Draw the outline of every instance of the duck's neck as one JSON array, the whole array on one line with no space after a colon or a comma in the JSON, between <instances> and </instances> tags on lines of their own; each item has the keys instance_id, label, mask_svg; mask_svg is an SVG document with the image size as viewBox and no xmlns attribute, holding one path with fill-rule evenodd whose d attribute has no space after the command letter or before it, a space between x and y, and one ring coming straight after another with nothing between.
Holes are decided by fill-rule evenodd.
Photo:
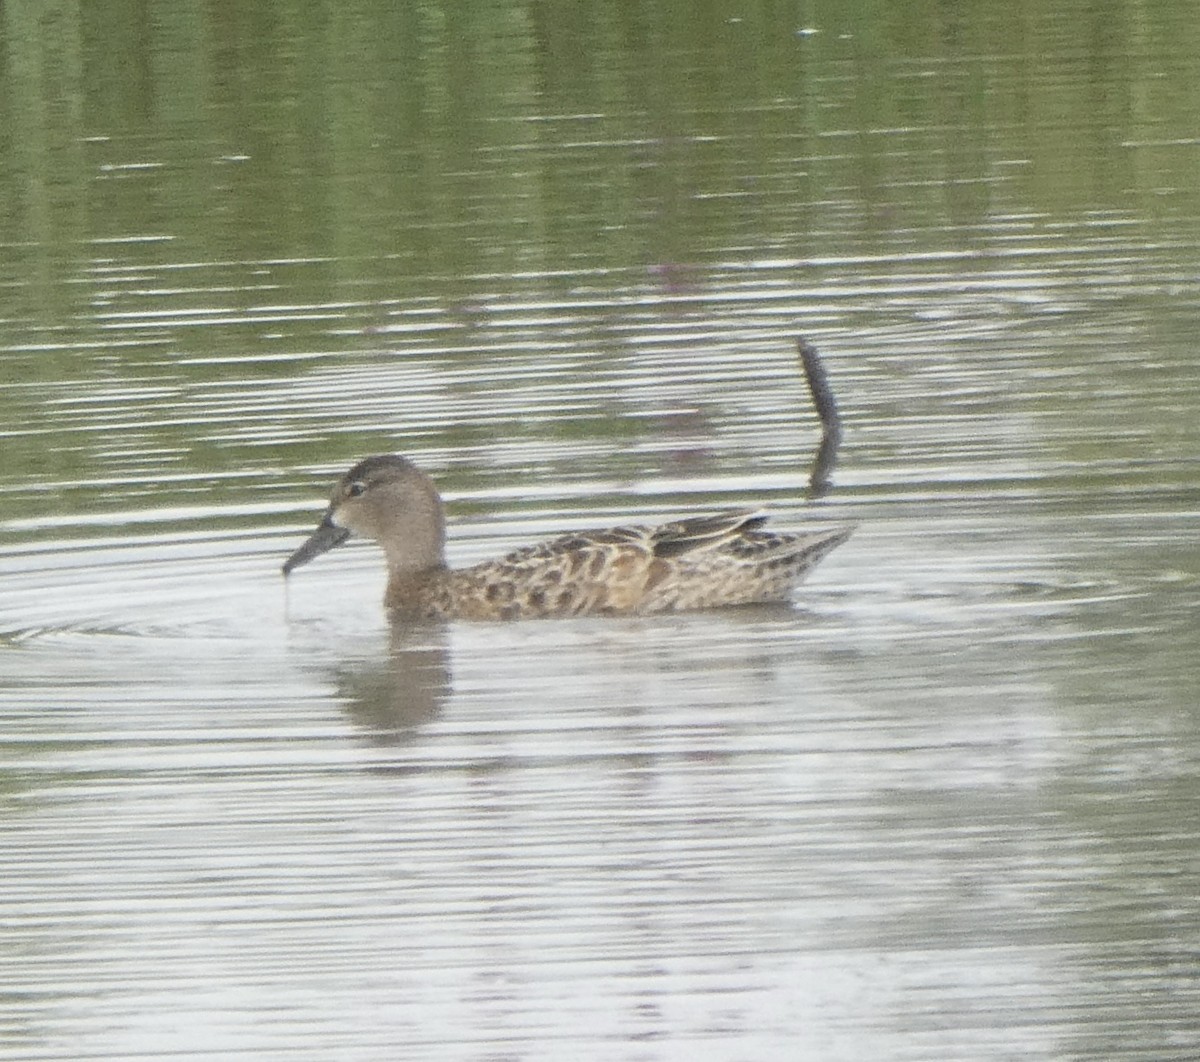
<instances>
[{"instance_id":1,"label":"duck's neck","mask_svg":"<svg viewBox=\"0 0 1200 1062\"><path fill-rule=\"evenodd\" d=\"M385 600L390 607L401 608L405 602L417 599L421 587L446 570L444 551L445 539L445 522L441 500L431 480L418 473L392 508L383 527L365 529L384 550L388 568L388 585Z\"/></svg>"},{"instance_id":2,"label":"duck's neck","mask_svg":"<svg viewBox=\"0 0 1200 1062\"><path fill-rule=\"evenodd\" d=\"M397 513L391 516L384 527L367 529L368 536L374 538L385 553L390 582L403 582L427 572L445 568L445 521L441 502L431 482L423 480L417 485L422 488L405 498Z\"/></svg>"},{"instance_id":3,"label":"duck's neck","mask_svg":"<svg viewBox=\"0 0 1200 1062\"><path fill-rule=\"evenodd\" d=\"M386 607L398 613L409 615L420 615L425 611L428 598L438 582L449 570L443 563L420 570L410 568L390 568L384 603Z\"/></svg>"}]
</instances>

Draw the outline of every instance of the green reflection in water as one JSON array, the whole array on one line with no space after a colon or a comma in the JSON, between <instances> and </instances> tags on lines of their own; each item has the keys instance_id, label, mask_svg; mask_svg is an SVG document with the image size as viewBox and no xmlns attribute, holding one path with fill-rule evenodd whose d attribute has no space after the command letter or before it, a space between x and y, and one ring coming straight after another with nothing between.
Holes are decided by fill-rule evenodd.
<instances>
[{"instance_id":1,"label":"green reflection in water","mask_svg":"<svg viewBox=\"0 0 1200 1062\"><path fill-rule=\"evenodd\" d=\"M229 466L229 452L196 435L195 420L218 416L199 388L237 379L249 394L256 382L296 378L328 356L369 357L386 348L474 357L496 341L478 331L484 305L537 303L532 325L508 330L522 342L572 328L581 345L612 349L596 300L647 297L672 312L716 316L744 282L725 267L769 258L791 263L778 277L811 288L853 278L867 260L875 288L855 305L885 322L897 319L887 284L950 271L994 287L1015 250L1041 255L1055 284L1087 285L1097 262L1150 247L1127 271L1146 274L1136 312L1151 322L1169 316L1169 287L1197 230L1194 121L1200 31L1190 4L983 4L748 5L733 18L722 4L584 4L35 4L18 0L0 10L0 290L4 297L0 359L8 386L0 390L0 418L19 429L43 415L45 401L131 388L123 449L165 450L195 470ZM106 467L86 443L14 431L3 448L6 472L79 479ZM257 449L257 459L293 464L296 451L285 444ZM137 417L172 400L181 408L138 429ZM598 430L557 419L552 430L574 436ZM1182 360L1186 345L1167 341L1163 357ZM959 255L945 269L929 264L937 254ZM304 452L330 455L325 437ZM441 441L466 439L461 425Z\"/></svg>"},{"instance_id":2,"label":"green reflection in water","mask_svg":"<svg viewBox=\"0 0 1200 1062\"><path fill-rule=\"evenodd\" d=\"M914 227L934 242L954 239L1006 206L1035 214L1143 208L1195 217L1194 153L1171 146L1191 128L1197 29L1188 3L1156 6L1074 4L1047 14L1034 6L845 3L825 13L802 4L756 7L731 20L720 5L269 5L107 4L103 6L6 4L3 43L3 239L26 248L5 272L30 307L85 309L95 294L78 271L109 261L133 267L328 258L328 271L306 273L314 302L361 284L443 291L446 277L581 267L634 268L701 261L728 252L818 254L836 241L893 241L912 249ZM225 274L248 297L256 286L235 264ZM150 237L134 247L94 242Z\"/></svg>"}]
</instances>

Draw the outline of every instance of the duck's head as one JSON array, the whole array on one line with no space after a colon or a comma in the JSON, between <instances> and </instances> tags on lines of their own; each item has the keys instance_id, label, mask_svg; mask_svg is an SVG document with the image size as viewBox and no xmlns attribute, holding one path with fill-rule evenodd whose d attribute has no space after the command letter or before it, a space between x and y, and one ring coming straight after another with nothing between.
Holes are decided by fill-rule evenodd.
<instances>
[{"instance_id":1,"label":"duck's head","mask_svg":"<svg viewBox=\"0 0 1200 1062\"><path fill-rule=\"evenodd\" d=\"M339 478L334 487L329 505L315 531L283 564L284 575L343 543L353 534L373 540L383 548L391 571L419 571L443 565L444 523L441 499L432 481L407 459L396 455L380 455L364 459Z\"/></svg>"}]
</instances>

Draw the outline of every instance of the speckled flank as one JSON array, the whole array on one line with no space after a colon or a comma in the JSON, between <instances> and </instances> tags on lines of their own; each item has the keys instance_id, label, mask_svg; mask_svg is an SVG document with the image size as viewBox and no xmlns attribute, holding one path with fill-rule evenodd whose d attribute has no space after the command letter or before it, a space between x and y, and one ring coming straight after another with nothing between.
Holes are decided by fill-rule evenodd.
<instances>
[{"instance_id":1,"label":"speckled flank","mask_svg":"<svg viewBox=\"0 0 1200 1062\"><path fill-rule=\"evenodd\" d=\"M440 619L503 620L593 614L641 614L786 600L794 587L829 552L852 534L849 525L810 533L772 533L761 529L767 517L752 510L736 510L654 526L632 526L569 534L469 568L454 570L444 565L441 502L429 478L402 457L370 457L339 479L329 508L315 534L286 562L285 572L306 562L346 537L331 534L330 528L345 529L370 536L384 548L390 569L385 604L398 615Z\"/></svg>"},{"instance_id":2,"label":"speckled flank","mask_svg":"<svg viewBox=\"0 0 1200 1062\"><path fill-rule=\"evenodd\" d=\"M497 620L590 614L646 613L707 608L787 599L792 589L821 558L850 535L849 527L803 535L780 535L742 530L745 524L759 519L755 513L729 513L701 519L707 528L717 519L725 526L721 536L688 537L691 528L702 521L683 521L663 527L631 527L567 536L514 553L504 558L462 570L438 569L418 581L402 580L390 585L385 603L394 610L428 617ZM689 549L678 550L680 536L689 539ZM666 546L667 557L658 555L658 546Z\"/></svg>"}]
</instances>

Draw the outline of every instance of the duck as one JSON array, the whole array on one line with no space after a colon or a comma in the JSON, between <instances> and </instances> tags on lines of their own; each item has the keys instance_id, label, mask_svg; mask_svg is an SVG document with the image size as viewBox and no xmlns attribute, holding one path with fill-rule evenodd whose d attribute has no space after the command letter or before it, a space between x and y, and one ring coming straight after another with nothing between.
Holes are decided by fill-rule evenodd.
<instances>
[{"instance_id":1,"label":"duck","mask_svg":"<svg viewBox=\"0 0 1200 1062\"><path fill-rule=\"evenodd\" d=\"M450 568L445 560L445 508L433 480L408 459L395 453L366 457L338 478L318 527L282 565L284 576L357 535L372 540L382 548L389 569L384 604L394 618L498 621L590 615L642 615L790 600L793 588L834 548L850 538L853 524L808 532L778 533L762 529L768 515L756 509L733 509L658 525L636 525L572 532L470 567Z\"/></svg>"}]
</instances>

